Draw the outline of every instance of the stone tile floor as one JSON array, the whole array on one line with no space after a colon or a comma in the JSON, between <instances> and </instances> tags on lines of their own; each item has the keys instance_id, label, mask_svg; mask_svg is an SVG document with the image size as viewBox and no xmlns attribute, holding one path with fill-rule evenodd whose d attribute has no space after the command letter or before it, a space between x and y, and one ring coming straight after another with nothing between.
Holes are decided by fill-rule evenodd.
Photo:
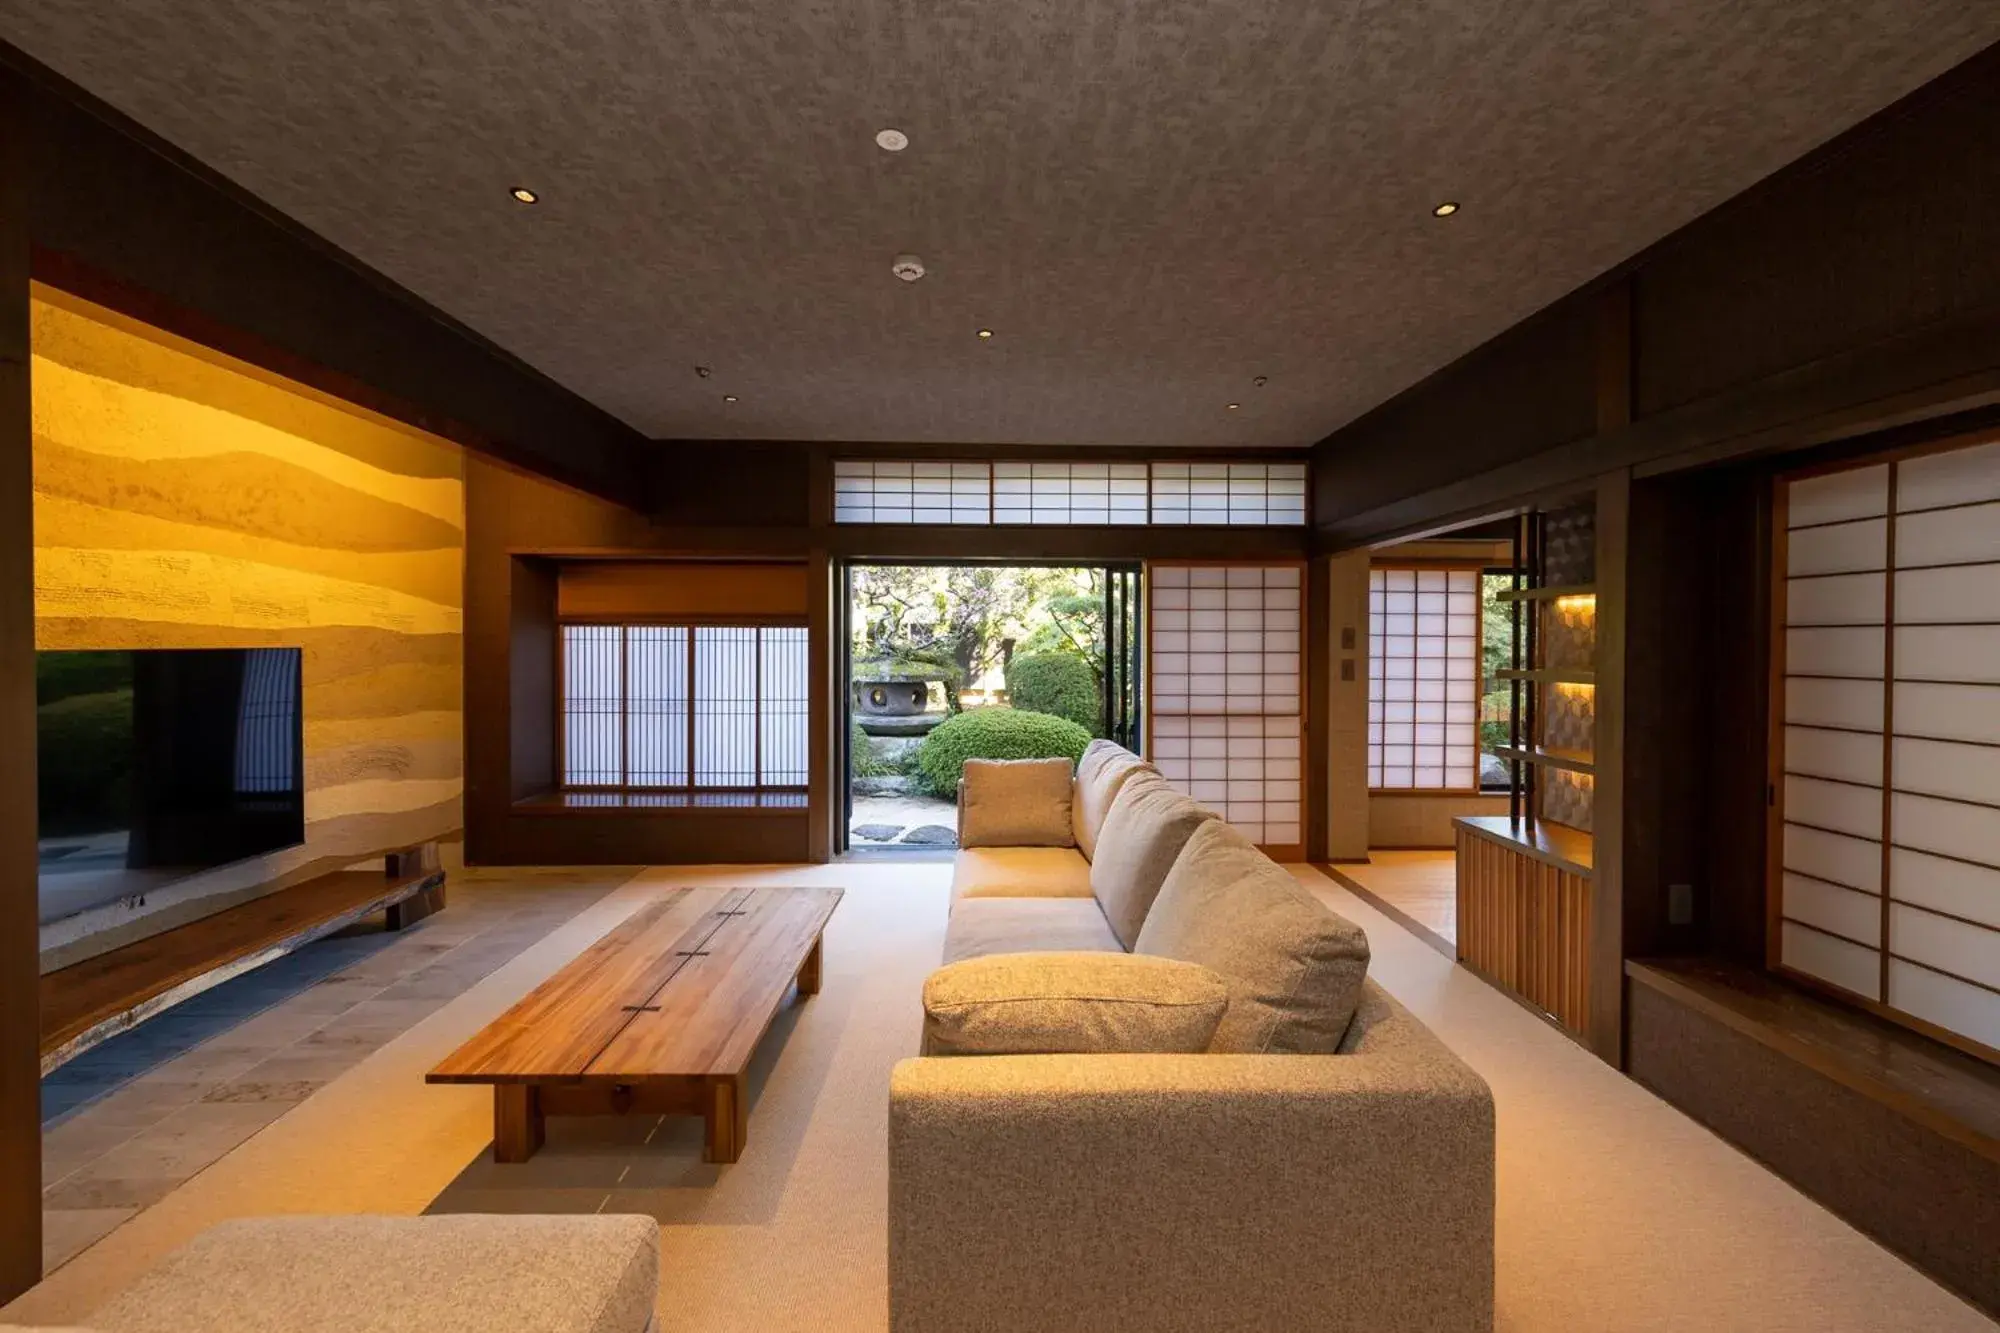
<instances>
[{"instance_id":1,"label":"stone tile floor","mask_svg":"<svg viewBox=\"0 0 2000 1333\"><path fill-rule=\"evenodd\" d=\"M630 872L609 869L581 871L470 871L451 874L447 909L398 934L366 922L213 989L79 1056L42 1079L44 1272L56 1268L268 1126L328 1082L456 997L624 881Z\"/></svg>"}]
</instances>

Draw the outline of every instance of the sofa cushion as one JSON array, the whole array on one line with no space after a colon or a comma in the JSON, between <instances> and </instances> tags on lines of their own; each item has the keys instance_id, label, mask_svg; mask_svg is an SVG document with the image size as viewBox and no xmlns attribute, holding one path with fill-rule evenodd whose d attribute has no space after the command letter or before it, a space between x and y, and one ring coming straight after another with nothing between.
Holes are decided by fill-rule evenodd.
<instances>
[{"instance_id":1,"label":"sofa cushion","mask_svg":"<svg viewBox=\"0 0 2000 1333\"><path fill-rule=\"evenodd\" d=\"M174 1252L92 1317L103 1333L183 1333L201 1328L239 1333L477 1333L641 1333L652 1317L658 1286L659 1232L653 1218L637 1216L286 1216L235 1220L213 1227Z\"/></svg>"},{"instance_id":2,"label":"sofa cushion","mask_svg":"<svg viewBox=\"0 0 2000 1333\"><path fill-rule=\"evenodd\" d=\"M1074 845L1071 815L1072 764L1067 758L1033 759L970 759L964 762L958 800L958 840L961 847L996 846L1042 846L1065 847Z\"/></svg>"},{"instance_id":3,"label":"sofa cushion","mask_svg":"<svg viewBox=\"0 0 2000 1333\"><path fill-rule=\"evenodd\" d=\"M1330 910L1233 827L1214 820L1195 832L1168 876L1139 935L1135 951L1199 963L1221 974L1231 986L1231 1003L1209 1049L1227 1053L1295 1052L1329 1054L1338 1051L1362 992L1369 956L1368 940L1360 928Z\"/></svg>"},{"instance_id":4,"label":"sofa cushion","mask_svg":"<svg viewBox=\"0 0 2000 1333\"><path fill-rule=\"evenodd\" d=\"M1229 989L1218 975L1198 965L1163 958L1101 952L1038 952L986 956L945 966L932 973L923 986L925 1017L923 1053L930 1055L1105 1053L1197 1053L1205 1050L1229 1003Z\"/></svg>"},{"instance_id":5,"label":"sofa cushion","mask_svg":"<svg viewBox=\"0 0 2000 1333\"><path fill-rule=\"evenodd\" d=\"M950 915L942 961L948 963L992 954L1049 951L1124 951L1093 898L1031 898L977 897L960 900Z\"/></svg>"},{"instance_id":6,"label":"sofa cushion","mask_svg":"<svg viewBox=\"0 0 2000 1333\"><path fill-rule=\"evenodd\" d=\"M952 881L953 902L970 897L1090 897L1089 864L1075 848L1037 847L990 847L961 850L955 857Z\"/></svg>"},{"instance_id":7,"label":"sofa cushion","mask_svg":"<svg viewBox=\"0 0 2000 1333\"><path fill-rule=\"evenodd\" d=\"M1077 766L1072 799L1072 825L1074 842L1086 860L1093 859L1102 825L1125 781L1137 772L1156 772L1149 763L1109 740L1097 739L1090 743Z\"/></svg>"},{"instance_id":8,"label":"sofa cushion","mask_svg":"<svg viewBox=\"0 0 2000 1333\"><path fill-rule=\"evenodd\" d=\"M1142 772L1127 778L1101 828L1090 876L1091 888L1121 946L1130 951L1166 876L1194 830L1217 817L1174 789L1156 773Z\"/></svg>"}]
</instances>

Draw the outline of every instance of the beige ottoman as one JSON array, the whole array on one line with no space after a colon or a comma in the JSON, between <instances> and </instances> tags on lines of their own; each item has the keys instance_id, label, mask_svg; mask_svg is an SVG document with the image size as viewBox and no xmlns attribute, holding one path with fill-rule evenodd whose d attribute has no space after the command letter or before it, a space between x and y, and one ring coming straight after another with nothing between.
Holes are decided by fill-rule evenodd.
<instances>
[{"instance_id":1,"label":"beige ottoman","mask_svg":"<svg viewBox=\"0 0 2000 1333\"><path fill-rule=\"evenodd\" d=\"M87 1321L99 1333L584 1333L641 1333L650 1326L658 1285L659 1225L642 1216L448 1215L422 1218L352 1215L246 1218L215 1226L175 1252Z\"/></svg>"}]
</instances>

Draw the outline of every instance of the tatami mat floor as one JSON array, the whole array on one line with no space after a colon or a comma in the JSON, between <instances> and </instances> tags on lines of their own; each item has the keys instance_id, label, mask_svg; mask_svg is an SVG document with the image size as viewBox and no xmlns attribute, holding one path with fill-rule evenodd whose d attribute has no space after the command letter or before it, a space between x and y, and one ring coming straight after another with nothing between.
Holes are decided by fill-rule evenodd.
<instances>
[{"instance_id":1,"label":"tatami mat floor","mask_svg":"<svg viewBox=\"0 0 2000 1333\"><path fill-rule=\"evenodd\" d=\"M919 984L936 961L945 923L949 865L868 862L823 867L642 872L619 883L570 873L467 874L455 907L415 929L416 940L487 889L511 899L562 903L515 954L452 995L406 998L434 1006L163 1194L137 1207L0 1316L28 1324L77 1322L185 1238L226 1217L284 1212L645 1211L663 1221L661 1330L880 1330L886 1327L885 1132L888 1070L916 1046ZM1498 1327L1502 1330L1972 1330L1992 1327L1982 1316L1332 882L1302 867L1298 876L1369 932L1376 976L1490 1080L1499 1106ZM783 1013L759 1064L746 1154L735 1167L703 1165L694 1121L553 1121L548 1148L522 1167L495 1167L488 1159L490 1102L480 1089L425 1086L427 1067L665 885L693 880L841 884L850 890L828 931L824 993ZM262 1009L276 1016L338 982L331 974Z\"/></svg>"}]
</instances>

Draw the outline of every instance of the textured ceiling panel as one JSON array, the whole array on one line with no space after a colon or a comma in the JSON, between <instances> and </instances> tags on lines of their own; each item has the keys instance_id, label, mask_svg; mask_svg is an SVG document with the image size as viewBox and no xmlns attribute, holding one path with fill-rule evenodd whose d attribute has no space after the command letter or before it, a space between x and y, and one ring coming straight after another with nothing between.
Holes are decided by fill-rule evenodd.
<instances>
[{"instance_id":1,"label":"textured ceiling panel","mask_svg":"<svg viewBox=\"0 0 2000 1333\"><path fill-rule=\"evenodd\" d=\"M1152 0L221 0L0 0L0 35L636 428L657 436L1200 446L1306 445L2000 37L2000 5L1953 0ZM931 275L905 286L888 269L900 250L922 254ZM911 148L890 156L871 139L885 125L908 131ZM534 208L507 199L517 181L542 192ZM1429 216L1443 198L1464 202L1456 218Z\"/></svg>"}]
</instances>

